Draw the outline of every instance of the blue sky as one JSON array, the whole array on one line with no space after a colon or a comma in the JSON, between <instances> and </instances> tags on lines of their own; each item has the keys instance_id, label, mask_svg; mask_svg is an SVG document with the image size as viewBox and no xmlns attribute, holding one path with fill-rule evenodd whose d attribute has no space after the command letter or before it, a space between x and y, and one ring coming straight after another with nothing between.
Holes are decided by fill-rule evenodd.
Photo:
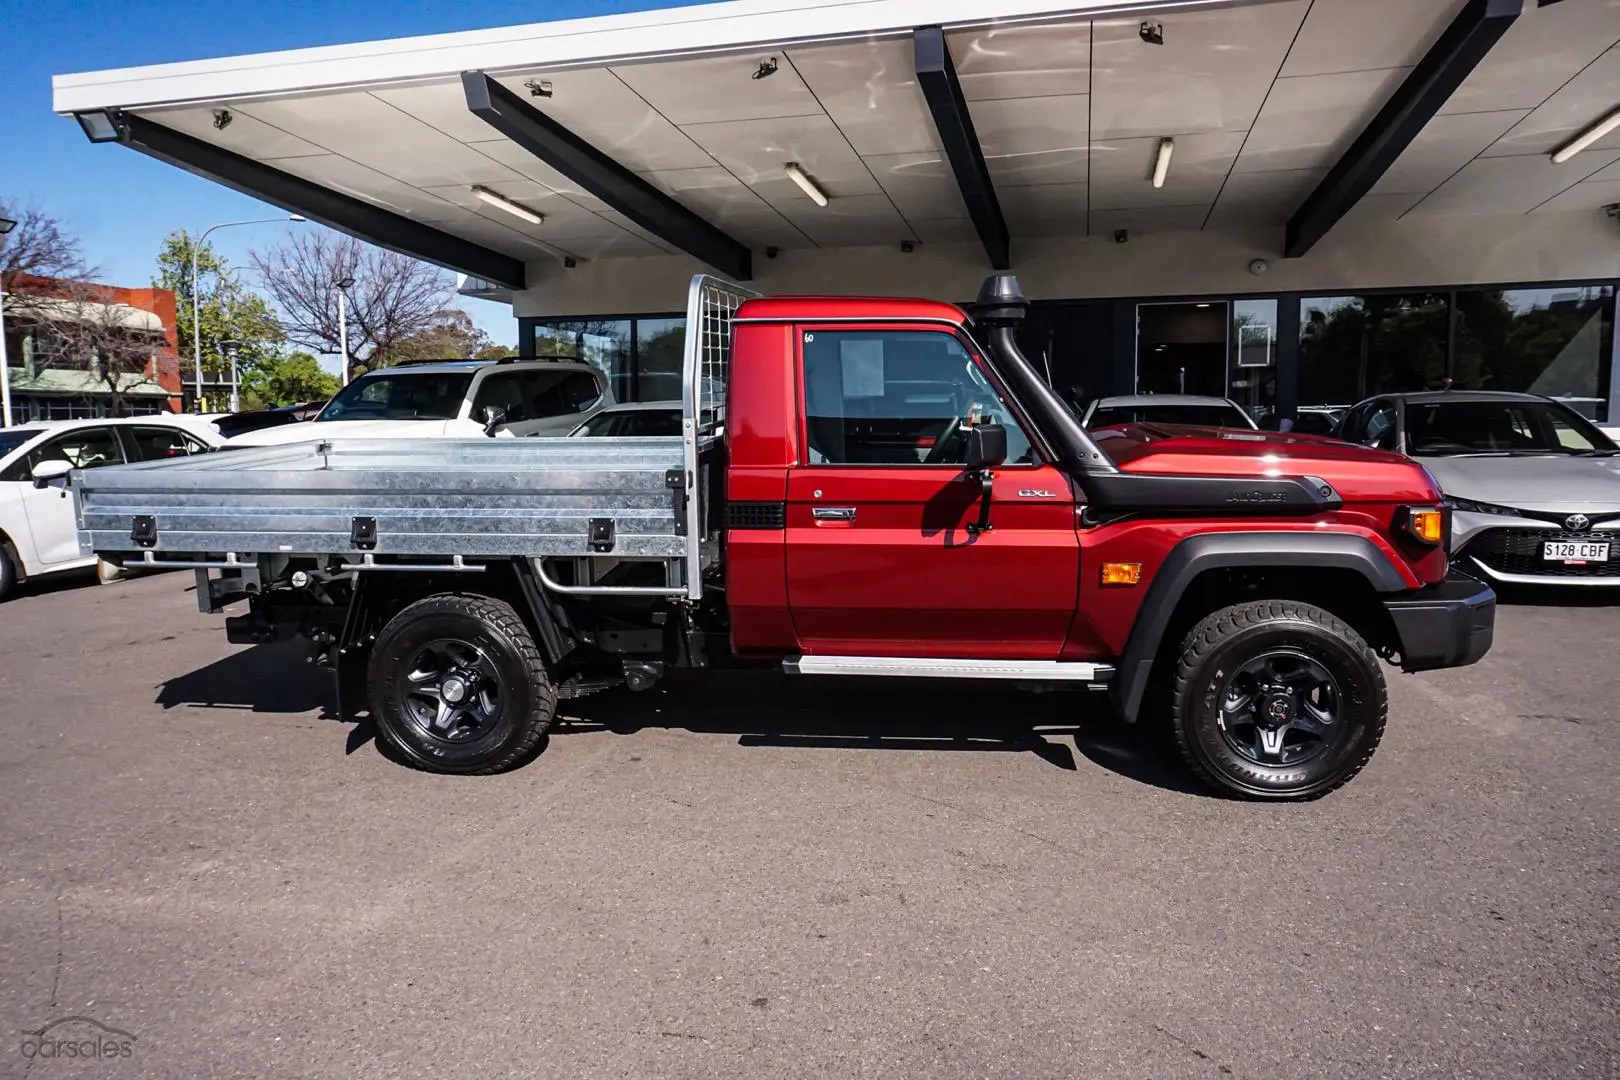
<instances>
[{"instance_id":1,"label":"blue sky","mask_svg":"<svg viewBox=\"0 0 1620 1080\"><path fill-rule=\"evenodd\" d=\"M218 222L274 216L282 211L124 148L89 144L73 121L51 112L51 76L55 74L508 25L675 6L681 0L516 2L512 0L321 0L181 2L177 0L0 0L0 193L58 216L82 239L88 260L101 268L103 281L125 285L148 284L162 236L180 226L196 231ZM248 249L274 241L278 229L312 227L268 225L226 229L210 238L233 265L245 263ZM468 299L465 307L496 341L513 345L517 330L508 306Z\"/></svg>"}]
</instances>

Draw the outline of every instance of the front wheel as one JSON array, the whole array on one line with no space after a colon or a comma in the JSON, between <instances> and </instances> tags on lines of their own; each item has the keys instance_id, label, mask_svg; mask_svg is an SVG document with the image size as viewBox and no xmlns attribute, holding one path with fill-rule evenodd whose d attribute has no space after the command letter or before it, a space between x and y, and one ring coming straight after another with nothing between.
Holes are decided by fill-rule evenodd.
<instances>
[{"instance_id":1,"label":"front wheel","mask_svg":"<svg viewBox=\"0 0 1620 1080\"><path fill-rule=\"evenodd\" d=\"M1319 797L1346 783L1367 764L1381 739L1387 715L1387 691L1379 661L1360 634L1331 614L1308 604L1272 599L1228 607L1206 617L1185 637L1176 672L1172 721L1179 749L1190 769L1212 786L1226 793L1255 799L1301 799Z\"/></svg>"},{"instance_id":2,"label":"front wheel","mask_svg":"<svg viewBox=\"0 0 1620 1080\"><path fill-rule=\"evenodd\" d=\"M373 647L367 679L371 711L380 735L413 765L430 771L461 774L501 772L532 756L554 719L556 693L528 627L509 604L488 597L442 593L406 606L383 628Z\"/></svg>"}]
</instances>

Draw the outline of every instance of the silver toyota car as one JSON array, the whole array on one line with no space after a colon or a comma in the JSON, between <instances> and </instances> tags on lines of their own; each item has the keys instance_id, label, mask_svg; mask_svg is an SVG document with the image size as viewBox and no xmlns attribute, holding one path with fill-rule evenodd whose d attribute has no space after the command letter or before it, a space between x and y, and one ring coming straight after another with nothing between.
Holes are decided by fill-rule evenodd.
<instances>
[{"instance_id":1,"label":"silver toyota car","mask_svg":"<svg viewBox=\"0 0 1620 1080\"><path fill-rule=\"evenodd\" d=\"M1500 583L1620 586L1620 448L1587 419L1559 401L1522 393L1451 390L1384 395L1360 403L1347 414L1338 434L1347 441L1406 453L1428 468L1440 485L1452 514L1451 545L1453 560L1467 571Z\"/></svg>"}]
</instances>

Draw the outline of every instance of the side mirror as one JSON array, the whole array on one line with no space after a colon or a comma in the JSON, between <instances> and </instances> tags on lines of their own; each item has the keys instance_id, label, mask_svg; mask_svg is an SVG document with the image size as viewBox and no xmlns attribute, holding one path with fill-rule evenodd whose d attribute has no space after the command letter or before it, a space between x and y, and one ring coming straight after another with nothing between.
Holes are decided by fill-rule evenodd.
<instances>
[{"instance_id":1,"label":"side mirror","mask_svg":"<svg viewBox=\"0 0 1620 1080\"><path fill-rule=\"evenodd\" d=\"M31 474L35 488L42 489L48 486L54 480L65 479L72 470L72 464L65 460L57 459L40 462L32 467Z\"/></svg>"},{"instance_id":2,"label":"side mirror","mask_svg":"<svg viewBox=\"0 0 1620 1080\"><path fill-rule=\"evenodd\" d=\"M969 428L966 450L966 468L971 471L981 471L1002 465L1007 460L1007 434L1004 426L992 423L976 425Z\"/></svg>"},{"instance_id":3,"label":"side mirror","mask_svg":"<svg viewBox=\"0 0 1620 1080\"><path fill-rule=\"evenodd\" d=\"M486 406L483 411L484 425L484 434L493 437L497 429L507 421L506 409L498 406Z\"/></svg>"}]
</instances>

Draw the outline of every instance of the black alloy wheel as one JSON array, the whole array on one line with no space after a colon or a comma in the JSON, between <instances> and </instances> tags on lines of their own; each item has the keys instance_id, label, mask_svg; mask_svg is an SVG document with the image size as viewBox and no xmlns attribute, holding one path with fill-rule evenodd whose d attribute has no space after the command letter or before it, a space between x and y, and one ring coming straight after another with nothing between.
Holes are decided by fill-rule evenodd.
<instances>
[{"instance_id":1,"label":"black alloy wheel","mask_svg":"<svg viewBox=\"0 0 1620 1080\"><path fill-rule=\"evenodd\" d=\"M380 736L411 764L430 771L461 774L499 772L523 763L537 751L555 716L556 690L528 627L508 603L488 596L444 593L414 602L396 614L377 636L368 665L367 698Z\"/></svg>"},{"instance_id":2,"label":"black alloy wheel","mask_svg":"<svg viewBox=\"0 0 1620 1080\"><path fill-rule=\"evenodd\" d=\"M1171 717L1178 747L1188 767L1211 787L1226 794L1252 799L1301 799L1319 797L1347 783L1369 762L1381 738L1387 715L1387 691L1379 659L1355 629L1325 609L1294 601L1266 600L1226 607L1207 616L1184 637L1175 671Z\"/></svg>"}]
</instances>

